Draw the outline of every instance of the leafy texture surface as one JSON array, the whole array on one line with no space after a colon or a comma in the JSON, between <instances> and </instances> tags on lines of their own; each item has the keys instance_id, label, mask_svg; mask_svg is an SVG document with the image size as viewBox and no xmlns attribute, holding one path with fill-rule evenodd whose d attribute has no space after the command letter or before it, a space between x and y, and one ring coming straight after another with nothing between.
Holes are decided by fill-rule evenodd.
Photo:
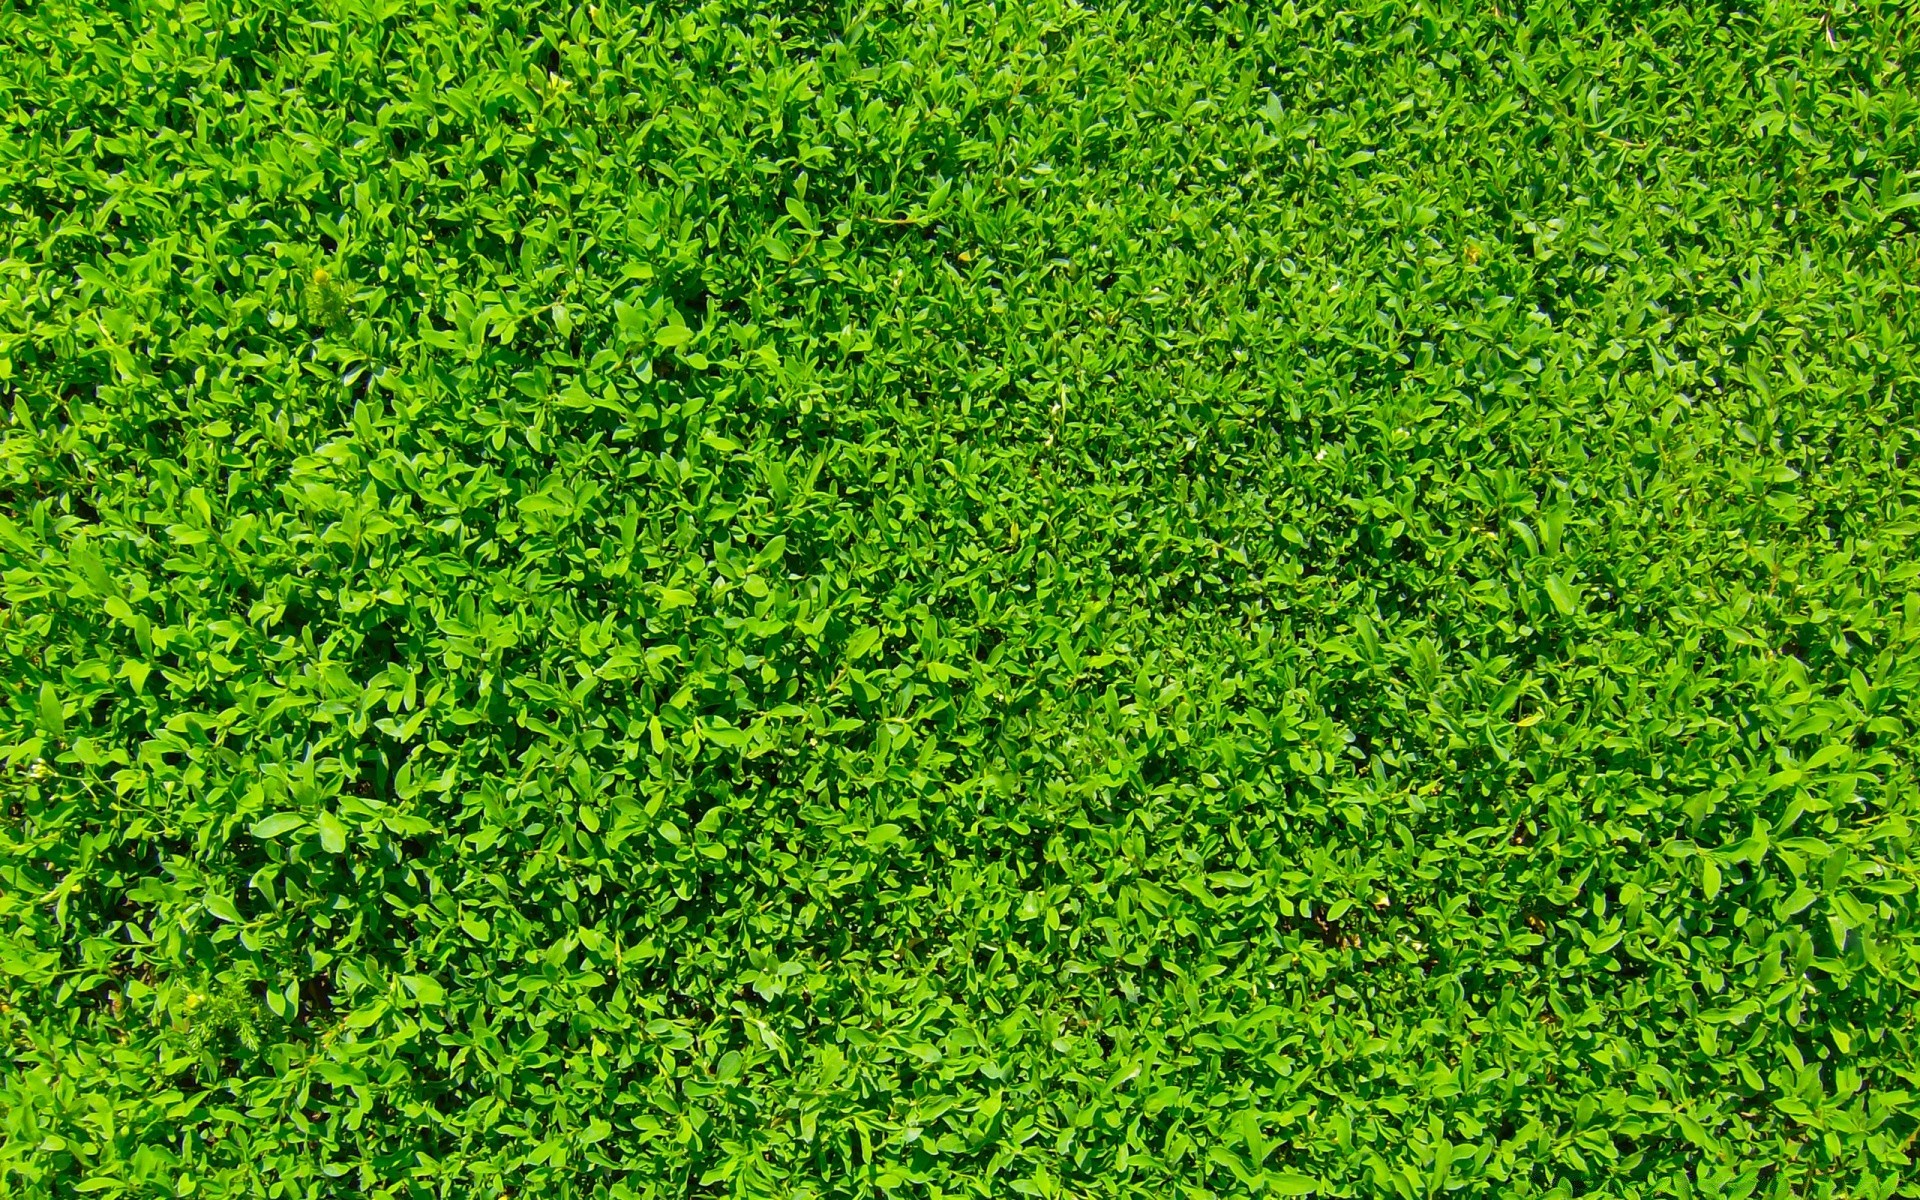
<instances>
[{"instance_id":1,"label":"leafy texture surface","mask_svg":"<svg viewBox=\"0 0 1920 1200\"><path fill-rule=\"evenodd\" d=\"M1903 4L1197 4L595 4L0 2L0 644L0 1191L19 1196L585 1197L1890 1196L1913 1186L1920 977L1914 862L1920 642L1919 24Z\"/></svg>"}]
</instances>

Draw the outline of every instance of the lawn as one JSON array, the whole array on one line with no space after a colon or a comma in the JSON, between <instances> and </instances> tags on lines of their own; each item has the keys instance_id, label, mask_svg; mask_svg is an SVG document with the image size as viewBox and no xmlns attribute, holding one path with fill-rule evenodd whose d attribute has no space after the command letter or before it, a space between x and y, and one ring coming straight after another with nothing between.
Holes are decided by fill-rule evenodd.
<instances>
[{"instance_id":1,"label":"lawn","mask_svg":"<svg viewBox=\"0 0 1920 1200\"><path fill-rule=\"evenodd\" d=\"M1896 1197L1920 1179L1920 19L1880 0L1352 2L450 3L445 0L0 0L0 1195L27 1197L749 1198Z\"/></svg>"}]
</instances>

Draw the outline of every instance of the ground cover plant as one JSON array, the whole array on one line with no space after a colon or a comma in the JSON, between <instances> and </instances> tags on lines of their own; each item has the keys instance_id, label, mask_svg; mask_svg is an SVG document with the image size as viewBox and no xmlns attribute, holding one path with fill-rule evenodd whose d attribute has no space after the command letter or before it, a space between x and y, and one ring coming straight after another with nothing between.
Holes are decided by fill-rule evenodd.
<instances>
[{"instance_id":1,"label":"ground cover plant","mask_svg":"<svg viewBox=\"0 0 1920 1200\"><path fill-rule=\"evenodd\" d=\"M1535 3L703 5L5 0L0 6L0 1130L0 1193L23 1196L560 1197L1895 1196L1916 1187L1916 697L1920 695L1920 317L1920 23L1899 3Z\"/></svg>"}]
</instances>

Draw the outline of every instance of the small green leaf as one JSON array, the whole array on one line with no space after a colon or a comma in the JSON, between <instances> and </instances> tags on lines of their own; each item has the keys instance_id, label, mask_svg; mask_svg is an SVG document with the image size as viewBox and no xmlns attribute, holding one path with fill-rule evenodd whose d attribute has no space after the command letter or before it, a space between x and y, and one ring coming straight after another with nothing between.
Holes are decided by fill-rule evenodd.
<instances>
[{"instance_id":1,"label":"small green leaf","mask_svg":"<svg viewBox=\"0 0 1920 1200\"><path fill-rule=\"evenodd\" d=\"M865 627L856 632L849 641L846 648L846 658L850 662L859 660L872 650L879 641L881 636L878 629L871 627Z\"/></svg>"},{"instance_id":2,"label":"small green leaf","mask_svg":"<svg viewBox=\"0 0 1920 1200\"><path fill-rule=\"evenodd\" d=\"M1573 616L1579 607L1579 600L1577 590L1562 580L1556 575L1550 575L1546 578L1545 589L1554 607L1564 616Z\"/></svg>"},{"instance_id":3,"label":"small green leaf","mask_svg":"<svg viewBox=\"0 0 1920 1200\"><path fill-rule=\"evenodd\" d=\"M327 853L338 854L345 851L347 840L347 831L342 822L330 811L322 811L319 815L317 822L322 847Z\"/></svg>"},{"instance_id":4,"label":"small green leaf","mask_svg":"<svg viewBox=\"0 0 1920 1200\"><path fill-rule=\"evenodd\" d=\"M50 680L41 684L38 696L38 713L41 730L50 738L58 740L64 737L65 731L63 709L57 692Z\"/></svg>"},{"instance_id":5,"label":"small green leaf","mask_svg":"<svg viewBox=\"0 0 1920 1200\"><path fill-rule=\"evenodd\" d=\"M1791 894L1776 904L1774 912L1776 919L1784 920L1798 914L1813 904L1817 897L1817 893L1803 882Z\"/></svg>"},{"instance_id":6,"label":"small green leaf","mask_svg":"<svg viewBox=\"0 0 1920 1200\"><path fill-rule=\"evenodd\" d=\"M302 815L289 812L282 812L270 815L255 823L250 830L254 837L264 839L274 839L292 830L304 827L308 823Z\"/></svg>"}]
</instances>

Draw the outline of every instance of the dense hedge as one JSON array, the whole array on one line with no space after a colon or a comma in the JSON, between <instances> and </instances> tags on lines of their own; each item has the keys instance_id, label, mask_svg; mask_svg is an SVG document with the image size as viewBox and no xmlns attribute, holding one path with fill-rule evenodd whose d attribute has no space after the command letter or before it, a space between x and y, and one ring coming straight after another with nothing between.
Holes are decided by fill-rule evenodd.
<instances>
[{"instance_id":1,"label":"dense hedge","mask_svg":"<svg viewBox=\"0 0 1920 1200\"><path fill-rule=\"evenodd\" d=\"M25 1196L1361 1196L1884 1197L1913 1188L1920 982L1915 721L1920 718L1920 24L1901 3L1093 4L583 6L395 0L7 0L0 4L0 670L0 1193Z\"/></svg>"}]
</instances>

